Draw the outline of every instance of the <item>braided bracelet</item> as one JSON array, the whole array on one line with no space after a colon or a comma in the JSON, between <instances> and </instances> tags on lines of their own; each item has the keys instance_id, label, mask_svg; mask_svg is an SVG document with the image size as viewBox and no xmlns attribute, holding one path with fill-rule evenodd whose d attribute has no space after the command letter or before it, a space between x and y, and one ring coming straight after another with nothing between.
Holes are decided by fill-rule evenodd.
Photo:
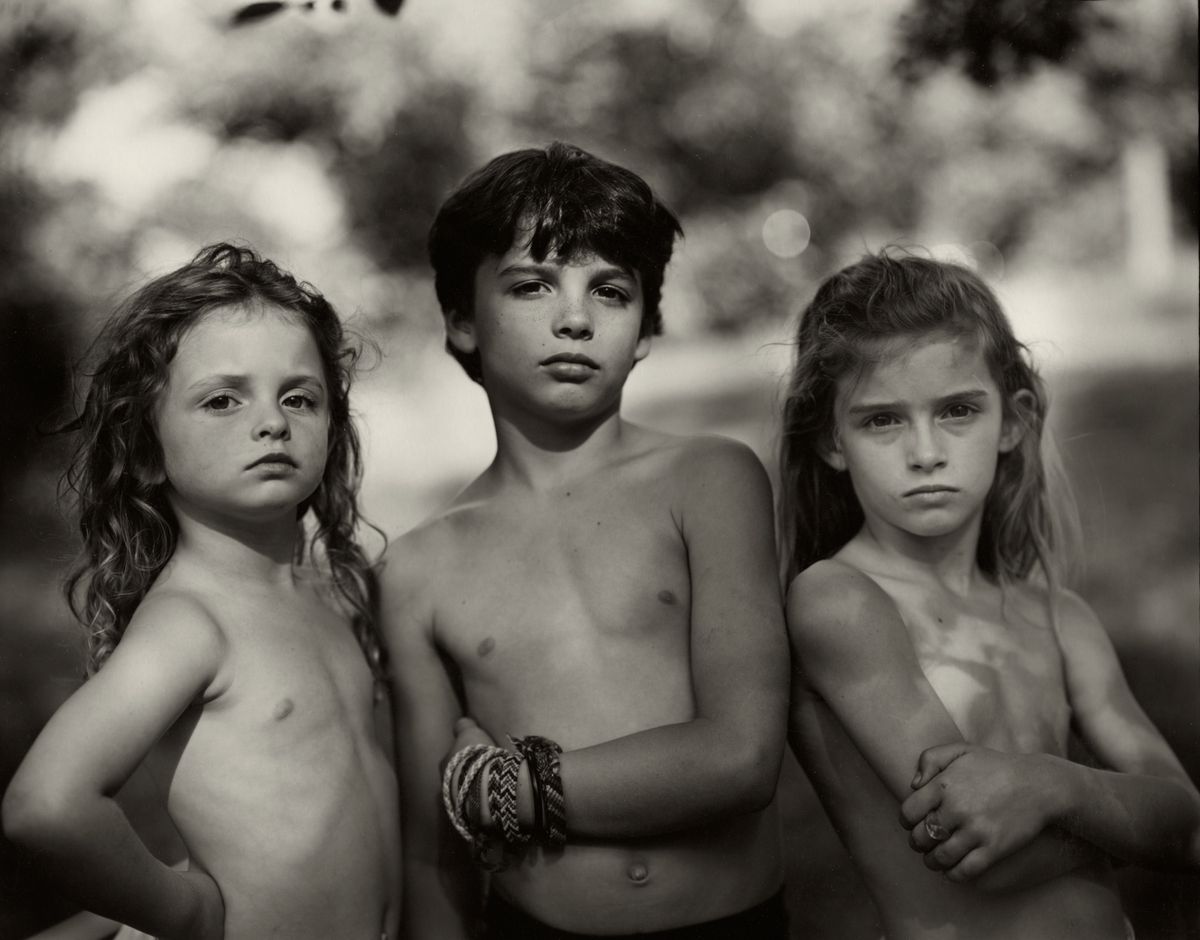
<instances>
[{"instance_id":1,"label":"braided bracelet","mask_svg":"<svg viewBox=\"0 0 1200 940\"><path fill-rule=\"evenodd\" d=\"M536 735L531 735L523 738L510 738L516 750L530 761L532 770L531 779L535 781L535 816L540 808L542 819L537 828L538 837L551 846L563 846L566 842L566 812L558 756L563 751L555 741Z\"/></svg>"},{"instance_id":2,"label":"braided bracelet","mask_svg":"<svg viewBox=\"0 0 1200 940\"><path fill-rule=\"evenodd\" d=\"M465 795L488 764L507 752L498 747L481 744L473 744L460 749L448 761L442 780L442 798L444 807L453 826L466 841L474 843L479 839L472 831L464 812ZM456 777L461 769L462 773L455 788Z\"/></svg>"},{"instance_id":3,"label":"braided bracelet","mask_svg":"<svg viewBox=\"0 0 1200 940\"><path fill-rule=\"evenodd\" d=\"M520 844L529 841L529 834L521 830L517 809L517 785L522 756L503 750L495 762L495 771L488 787L488 803L493 822L498 824L505 842L512 844Z\"/></svg>"}]
</instances>

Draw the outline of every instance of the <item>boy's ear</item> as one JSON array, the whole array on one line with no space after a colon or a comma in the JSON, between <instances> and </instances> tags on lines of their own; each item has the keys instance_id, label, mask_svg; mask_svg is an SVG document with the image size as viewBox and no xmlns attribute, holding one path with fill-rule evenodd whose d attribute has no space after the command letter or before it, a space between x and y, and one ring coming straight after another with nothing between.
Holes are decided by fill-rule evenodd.
<instances>
[{"instance_id":1,"label":"boy's ear","mask_svg":"<svg viewBox=\"0 0 1200 940\"><path fill-rule=\"evenodd\" d=\"M846 460L841 450L836 429L831 433L823 435L817 447L818 453L822 460L835 470L841 472L847 469Z\"/></svg>"},{"instance_id":2,"label":"boy's ear","mask_svg":"<svg viewBox=\"0 0 1200 940\"><path fill-rule=\"evenodd\" d=\"M454 349L460 353L467 355L473 354L477 349L477 344L474 332L472 318L455 310L446 310L443 314L447 340Z\"/></svg>"},{"instance_id":3,"label":"boy's ear","mask_svg":"<svg viewBox=\"0 0 1200 940\"><path fill-rule=\"evenodd\" d=\"M639 362L647 356L650 350L652 337L648 335L640 337L635 347L634 354L634 362Z\"/></svg>"},{"instance_id":4,"label":"boy's ear","mask_svg":"<svg viewBox=\"0 0 1200 940\"><path fill-rule=\"evenodd\" d=\"M1031 412L1035 406L1036 400L1033 392L1027 389L1022 389L1014 393L1009 407L1003 420L998 449L999 453L1007 453L1016 448L1023 438L1026 430L1026 426L1019 416L1023 413Z\"/></svg>"}]
</instances>

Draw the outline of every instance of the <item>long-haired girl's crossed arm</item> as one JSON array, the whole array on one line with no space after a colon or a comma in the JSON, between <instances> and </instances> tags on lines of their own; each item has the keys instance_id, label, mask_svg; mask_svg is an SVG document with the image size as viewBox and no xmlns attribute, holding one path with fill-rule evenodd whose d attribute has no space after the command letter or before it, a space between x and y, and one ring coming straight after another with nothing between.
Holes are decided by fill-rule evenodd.
<instances>
[{"instance_id":1,"label":"long-haired girl's crossed arm","mask_svg":"<svg viewBox=\"0 0 1200 940\"><path fill-rule=\"evenodd\" d=\"M960 731L921 668L907 630L894 602L871 578L842 561L830 560L812 565L793 580L788 596L787 613L797 688L803 690L794 697L790 735L797 754L821 747L831 730L821 727L821 710L806 709L802 695L818 695L898 803L910 796L916 759L933 741L954 742L953 747L967 748ZM978 888L1001 891L1037 884L1094 861L1098 854L1090 847L1048 831L1036 820L1023 819L1021 828L1006 832L1004 845L993 845L970 866L947 872L953 881L973 880ZM925 812L910 825L906 811L905 826L924 824ZM991 865L986 877L976 878Z\"/></svg>"},{"instance_id":2,"label":"long-haired girl's crossed arm","mask_svg":"<svg viewBox=\"0 0 1200 940\"><path fill-rule=\"evenodd\" d=\"M222 937L224 909L217 883L199 868L180 872L157 860L141 841L113 797L156 743L188 707L218 695L225 643L220 628L197 601L179 594L150 595L139 607L120 642L101 669L55 713L31 749L4 796L3 813L5 836L32 854L50 877L80 905L159 937L204 940Z\"/></svg>"},{"instance_id":3,"label":"long-haired girl's crossed arm","mask_svg":"<svg viewBox=\"0 0 1200 940\"><path fill-rule=\"evenodd\" d=\"M1153 867L1200 868L1200 795L1170 747L1137 702L1126 681L1110 639L1092 609L1074 593L1062 591L1059 597L1056 617L1074 726L1084 744L1102 765L1100 769L1046 754L1012 755L963 744L945 744L922 753L912 795L903 803L903 819L913 830L912 847L925 853L930 866L949 872L971 873L990 856L990 845L1011 838L1013 834L1054 824L1126 862ZM920 822L935 803L941 818L956 827L954 838L934 846Z\"/></svg>"}]
</instances>

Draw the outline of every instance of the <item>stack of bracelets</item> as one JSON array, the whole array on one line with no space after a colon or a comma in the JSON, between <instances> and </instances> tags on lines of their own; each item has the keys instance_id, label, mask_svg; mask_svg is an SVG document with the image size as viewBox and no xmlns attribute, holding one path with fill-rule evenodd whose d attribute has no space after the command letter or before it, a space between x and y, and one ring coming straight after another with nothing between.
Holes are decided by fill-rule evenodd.
<instances>
[{"instance_id":1,"label":"stack of bracelets","mask_svg":"<svg viewBox=\"0 0 1200 940\"><path fill-rule=\"evenodd\" d=\"M504 847L515 847L532 841L550 847L560 847L566 843L566 812L558 759L561 749L554 741L532 734L522 738L509 738L515 752L491 745L472 744L456 752L447 764L442 781L443 802L452 825L473 848L476 860L484 867L494 870L501 864L490 850L490 840L481 823L481 793L486 792L488 809L494 829L498 829ZM523 762L528 767L533 803L533 822L529 829L522 828L517 811L518 779Z\"/></svg>"}]
</instances>

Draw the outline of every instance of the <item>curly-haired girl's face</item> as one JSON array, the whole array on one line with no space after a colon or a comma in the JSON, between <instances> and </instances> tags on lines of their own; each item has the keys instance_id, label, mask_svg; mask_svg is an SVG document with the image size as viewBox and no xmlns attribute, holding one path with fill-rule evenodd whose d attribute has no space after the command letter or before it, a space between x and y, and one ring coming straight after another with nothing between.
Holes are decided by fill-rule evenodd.
<instances>
[{"instance_id":1,"label":"curly-haired girl's face","mask_svg":"<svg viewBox=\"0 0 1200 940\"><path fill-rule=\"evenodd\" d=\"M320 355L311 333L294 314L279 308L233 306L208 311L181 339L155 410L155 424L163 454L165 475L172 504L191 515L247 520L294 519L296 507L316 490L323 477L328 447L329 397Z\"/></svg>"}]
</instances>

